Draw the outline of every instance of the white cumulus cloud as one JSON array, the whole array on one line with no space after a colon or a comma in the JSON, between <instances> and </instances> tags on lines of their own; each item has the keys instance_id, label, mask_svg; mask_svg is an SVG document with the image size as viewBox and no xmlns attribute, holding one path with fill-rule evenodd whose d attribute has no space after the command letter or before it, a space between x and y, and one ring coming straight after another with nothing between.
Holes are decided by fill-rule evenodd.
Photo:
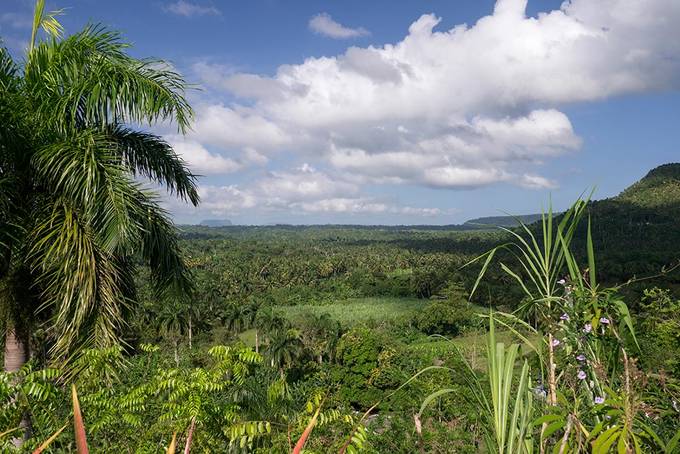
<instances>
[{"instance_id":1,"label":"white cumulus cloud","mask_svg":"<svg viewBox=\"0 0 680 454\"><path fill-rule=\"evenodd\" d=\"M473 24L440 29L440 17L427 13L413 22L402 40L378 46L350 47L341 55L306 58L302 63L281 65L273 75L231 72L205 64L197 66L206 82L237 97L231 104L209 103L197 108L197 121L190 139L241 155L255 149L261 165L270 165L274 153L288 154L331 171L343 191L326 191L325 173L312 173L298 183L289 182L303 172L273 171L251 190L256 198L271 203L274 191L285 195L285 205L304 210L378 210L383 202L362 196L364 184L400 184L439 188L472 188L498 183L511 184L530 189L554 188L560 183L540 174L542 164L557 156L574 152L582 143L563 107L571 103L595 101L618 95L677 90L680 86L680 2L676 0L566 0L559 9L527 18L525 0L498 0L493 11ZM324 14L310 20L310 28L340 37L352 37L361 32L340 25ZM314 197L306 199L301 194L316 192Z\"/></svg>"},{"instance_id":2,"label":"white cumulus cloud","mask_svg":"<svg viewBox=\"0 0 680 454\"><path fill-rule=\"evenodd\" d=\"M200 185L199 190L201 204L198 209L184 205L173 199L168 199L167 203L173 211L194 220L197 213L203 216L214 216L227 217L238 216L255 209L259 212L280 213L294 213L302 215L317 214L370 215L395 214L416 218L428 218L450 214L451 210L444 210L434 207L415 207L402 205L397 202L381 198L360 195L359 186L340 177L316 169L307 163L297 168L274 172L270 172L264 177L243 185Z\"/></svg>"},{"instance_id":3,"label":"white cumulus cloud","mask_svg":"<svg viewBox=\"0 0 680 454\"><path fill-rule=\"evenodd\" d=\"M204 5L184 0L178 0L176 1L165 5L164 9L173 14L186 17L209 15L221 15L221 11L213 5Z\"/></svg>"},{"instance_id":4,"label":"white cumulus cloud","mask_svg":"<svg viewBox=\"0 0 680 454\"><path fill-rule=\"evenodd\" d=\"M309 22L309 28L316 33L336 39L342 39L353 38L370 35L369 31L361 27L355 28L346 27L332 19L332 17L327 13L321 13L312 17Z\"/></svg>"},{"instance_id":5,"label":"white cumulus cloud","mask_svg":"<svg viewBox=\"0 0 680 454\"><path fill-rule=\"evenodd\" d=\"M193 173L201 175L231 173L244 168L242 164L230 158L226 158L217 154L210 153L203 145L195 141L189 140L176 136L170 138L170 143L179 156L185 160Z\"/></svg>"}]
</instances>

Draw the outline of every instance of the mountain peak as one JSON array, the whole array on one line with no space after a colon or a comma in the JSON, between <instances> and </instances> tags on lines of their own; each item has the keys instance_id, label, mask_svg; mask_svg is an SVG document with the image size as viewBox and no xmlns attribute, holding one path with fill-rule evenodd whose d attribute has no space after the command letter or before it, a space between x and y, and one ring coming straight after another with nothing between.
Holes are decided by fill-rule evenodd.
<instances>
[{"instance_id":1,"label":"mountain peak","mask_svg":"<svg viewBox=\"0 0 680 454\"><path fill-rule=\"evenodd\" d=\"M680 180L680 163L667 163L659 166L649 171L645 177L641 181L648 179L654 179L658 178L669 179L673 179Z\"/></svg>"},{"instance_id":2,"label":"mountain peak","mask_svg":"<svg viewBox=\"0 0 680 454\"><path fill-rule=\"evenodd\" d=\"M680 163L669 163L657 167L649 171L646 176L626 189L620 194L614 198L614 200L631 203L643 207L655 207L680 203Z\"/></svg>"}]
</instances>

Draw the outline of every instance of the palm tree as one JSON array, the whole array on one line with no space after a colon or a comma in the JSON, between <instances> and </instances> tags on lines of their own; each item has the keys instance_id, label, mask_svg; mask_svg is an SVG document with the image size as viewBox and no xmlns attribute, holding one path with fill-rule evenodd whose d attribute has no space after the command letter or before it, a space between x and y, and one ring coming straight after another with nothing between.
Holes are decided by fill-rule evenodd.
<instances>
[{"instance_id":1,"label":"palm tree","mask_svg":"<svg viewBox=\"0 0 680 454\"><path fill-rule=\"evenodd\" d=\"M179 355L178 348L179 342L182 336L189 333L191 329L191 321L190 323L191 309L175 300L171 303L165 304L155 318L156 327L158 334L170 340L173 346L174 360L177 366L179 366Z\"/></svg>"},{"instance_id":2,"label":"palm tree","mask_svg":"<svg viewBox=\"0 0 680 454\"><path fill-rule=\"evenodd\" d=\"M221 317L226 328L228 328L233 334L237 334L247 329L250 325L251 315L248 306L244 304L229 303L223 311Z\"/></svg>"},{"instance_id":3,"label":"palm tree","mask_svg":"<svg viewBox=\"0 0 680 454\"><path fill-rule=\"evenodd\" d=\"M269 333L268 344L266 350L266 354L270 362L271 367L276 367L279 371L282 378L284 377L284 370L298 359L302 355L304 348L301 338L301 334L297 329L291 328L280 328Z\"/></svg>"},{"instance_id":4,"label":"palm tree","mask_svg":"<svg viewBox=\"0 0 680 454\"><path fill-rule=\"evenodd\" d=\"M334 360L334 353L338 342L341 336L341 327L339 322L333 319L326 312L315 318L314 322L315 330L313 334L314 338L313 345L313 349L315 352L320 365L323 361L323 356L326 355L330 360Z\"/></svg>"},{"instance_id":5,"label":"palm tree","mask_svg":"<svg viewBox=\"0 0 680 454\"><path fill-rule=\"evenodd\" d=\"M259 309L256 313L253 322L255 328L256 340L256 352L259 353L260 341L259 333L262 332L267 335L286 326L286 321L271 307Z\"/></svg>"},{"instance_id":6,"label":"palm tree","mask_svg":"<svg viewBox=\"0 0 680 454\"><path fill-rule=\"evenodd\" d=\"M180 132L187 130L193 113L184 96L187 86L182 77L161 61L135 59L128 55L119 34L99 26L90 26L64 39L53 14L44 14L44 0L37 0L31 43L22 64L15 63L7 51L0 47L0 302L6 325L5 370L16 370L28 359L31 328L44 321L52 338L51 356L65 358L83 345L101 347L117 343L128 312L136 297L133 276L138 261L151 267L151 279L159 295L187 295L191 290L190 277L179 250L175 228L162 208L157 195L138 181L145 178L183 200L197 205L196 179L170 145L159 136L135 129L131 126L175 121ZM39 26L48 32L49 38L40 42L36 38Z\"/></svg>"}]
</instances>

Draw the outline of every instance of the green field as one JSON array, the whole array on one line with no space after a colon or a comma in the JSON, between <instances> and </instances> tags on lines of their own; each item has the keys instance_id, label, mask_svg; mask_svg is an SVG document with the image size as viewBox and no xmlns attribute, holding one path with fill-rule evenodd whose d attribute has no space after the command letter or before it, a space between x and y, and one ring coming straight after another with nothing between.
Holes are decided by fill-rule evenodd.
<instances>
[{"instance_id":1,"label":"green field","mask_svg":"<svg viewBox=\"0 0 680 454\"><path fill-rule=\"evenodd\" d=\"M413 317L417 312L430 304L429 300L413 298L379 297L367 297L337 301L331 304L318 305L310 304L290 306L277 306L276 311L290 321L294 323L298 322L306 316L311 315L320 316L327 313L332 319L339 321L344 328L350 328L357 325L370 322L380 323ZM249 329L240 333L238 337L245 344L249 346L255 346L255 329Z\"/></svg>"},{"instance_id":2,"label":"green field","mask_svg":"<svg viewBox=\"0 0 680 454\"><path fill-rule=\"evenodd\" d=\"M487 333L478 332L474 332L448 340L439 337L433 337L428 341L415 342L409 345L409 349L415 353L427 354L430 356L439 356L452 351L456 350L461 353L467 362L476 370L486 370L486 351ZM496 332L496 341L505 343L507 345L517 343L521 345L522 353L526 355L531 353L532 349L511 332L502 330ZM538 347L540 344L540 338L535 335L531 334L526 337L532 344Z\"/></svg>"},{"instance_id":3,"label":"green field","mask_svg":"<svg viewBox=\"0 0 680 454\"><path fill-rule=\"evenodd\" d=\"M310 305L280 306L275 309L285 317L294 322L310 314L318 316L326 313L333 319L339 321L345 328L373 320L377 322L401 319L414 316L418 311L430 304L429 300L413 298L371 297L346 300L324 305Z\"/></svg>"}]
</instances>

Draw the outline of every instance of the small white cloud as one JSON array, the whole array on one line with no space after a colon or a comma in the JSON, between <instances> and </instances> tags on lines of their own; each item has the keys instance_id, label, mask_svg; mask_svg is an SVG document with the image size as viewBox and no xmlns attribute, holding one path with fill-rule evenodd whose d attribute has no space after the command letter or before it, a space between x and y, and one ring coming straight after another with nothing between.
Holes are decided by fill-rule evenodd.
<instances>
[{"instance_id":1,"label":"small white cloud","mask_svg":"<svg viewBox=\"0 0 680 454\"><path fill-rule=\"evenodd\" d=\"M312 17L309 22L309 28L316 33L335 39L346 39L371 35L369 31L361 27L357 28L349 28L337 22L327 13L321 13Z\"/></svg>"},{"instance_id":2,"label":"small white cloud","mask_svg":"<svg viewBox=\"0 0 680 454\"><path fill-rule=\"evenodd\" d=\"M293 213L298 215L321 214L364 215L399 215L414 218L430 218L454 213L456 211L432 207L419 207L405 206L383 198L364 196L359 193L359 186L344 180L342 176L332 175L304 163L297 168L278 172L271 172L263 178L253 181L242 186L236 185L222 186L202 185L198 188L202 204L197 208L188 207L170 198L165 202L177 213L184 214L189 218L194 218L197 214L216 216L232 216L254 211L258 213Z\"/></svg>"},{"instance_id":3,"label":"small white cloud","mask_svg":"<svg viewBox=\"0 0 680 454\"><path fill-rule=\"evenodd\" d=\"M298 208L305 212L314 213L368 213L375 214L388 212L389 208L387 204L381 203L365 198L331 198L293 204L291 208Z\"/></svg>"},{"instance_id":4,"label":"small white cloud","mask_svg":"<svg viewBox=\"0 0 680 454\"><path fill-rule=\"evenodd\" d=\"M507 173L501 170L490 168L484 168L480 169L449 166L426 169L424 172L424 183L429 186L441 188L471 188L484 186L495 182L504 181L508 179Z\"/></svg>"},{"instance_id":5,"label":"small white cloud","mask_svg":"<svg viewBox=\"0 0 680 454\"><path fill-rule=\"evenodd\" d=\"M213 105L199 105L196 109L197 114L192 133L190 134L191 138L216 146L227 149L248 147L257 149L258 151L281 147L287 145L290 141L290 137L280 126L253 112L246 108L235 109L221 104Z\"/></svg>"},{"instance_id":6,"label":"small white cloud","mask_svg":"<svg viewBox=\"0 0 680 454\"><path fill-rule=\"evenodd\" d=\"M244 161L248 163L261 166L266 164L270 161L266 156L259 152L255 149L250 147L246 147L243 151L242 156Z\"/></svg>"},{"instance_id":7,"label":"small white cloud","mask_svg":"<svg viewBox=\"0 0 680 454\"><path fill-rule=\"evenodd\" d=\"M242 210L254 208L258 203L257 197L247 191L242 190L235 185L227 186L200 186L198 190L201 201L200 210L215 216L221 216L237 214Z\"/></svg>"},{"instance_id":8,"label":"small white cloud","mask_svg":"<svg viewBox=\"0 0 680 454\"><path fill-rule=\"evenodd\" d=\"M519 185L528 189L534 189L538 190L543 189L554 189L558 188L557 182L548 179L537 175L524 174L519 180Z\"/></svg>"},{"instance_id":9,"label":"small white cloud","mask_svg":"<svg viewBox=\"0 0 680 454\"><path fill-rule=\"evenodd\" d=\"M186 17L209 15L221 15L221 11L212 5L203 5L182 0L177 1L166 5L164 9L170 13Z\"/></svg>"}]
</instances>

